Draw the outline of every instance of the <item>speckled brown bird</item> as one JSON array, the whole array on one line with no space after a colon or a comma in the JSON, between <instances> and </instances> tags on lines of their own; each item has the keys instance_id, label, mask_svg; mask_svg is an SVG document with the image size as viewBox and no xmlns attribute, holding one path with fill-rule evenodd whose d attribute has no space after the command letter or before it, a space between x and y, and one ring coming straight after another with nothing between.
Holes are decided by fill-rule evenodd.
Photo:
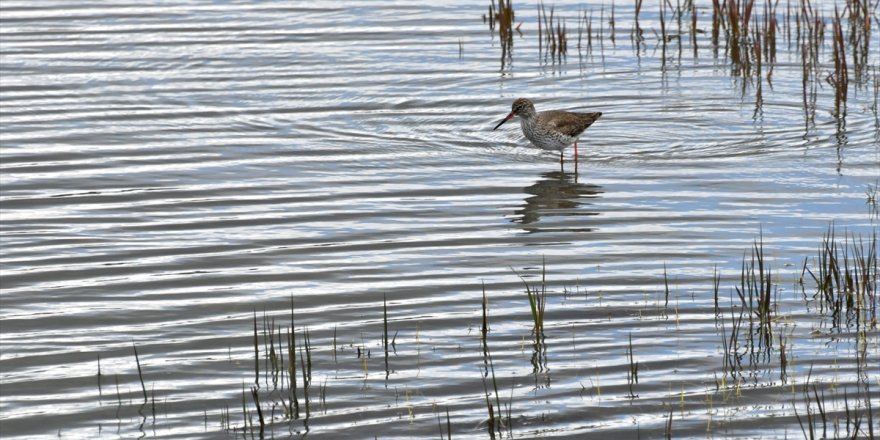
<instances>
[{"instance_id":1,"label":"speckled brown bird","mask_svg":"<svg viewBox=\"0 0 880 440\"><path fill-rule=\"evenodd\" d=\"M521 127L524 134L533 144L541 149L559 151L561 164L563 160L563 150L574 143L574 159L577 164L577 142L580 135L597 120L602 116L602 112L595 112L579 113L554 110L537 113L534 104L527 98L518 98L513 102L511 112L493 128L493 131L515 116L519 116L521 120Z\"/></svg>"}]
</instances>

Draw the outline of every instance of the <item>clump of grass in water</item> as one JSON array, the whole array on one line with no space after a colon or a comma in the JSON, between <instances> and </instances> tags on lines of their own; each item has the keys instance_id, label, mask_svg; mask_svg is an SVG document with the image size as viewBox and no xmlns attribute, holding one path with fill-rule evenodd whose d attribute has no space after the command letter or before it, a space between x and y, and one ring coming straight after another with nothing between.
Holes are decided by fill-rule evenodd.
<instances>
[{"instance_id":1,"label":"clump of grass in water","mask_svg":"<svg viewBox=\"0 0 880 440\"><path fill-rule=\"evenodd\" d=\"M547 360L544 327L544 321L546 306L546 264L542 261L542 272L540 289L536 286L530 286L523 277L517 274L525 286L529 302L533 325L533 329L532 333L534 337L532 346L533 348L531 360L535 382L535 387L539 388L539 372L547 371ZM548 387L550 378L546 376Z\"/></svg>"},{"instance_id":2,"label":"clump of grass in water","mask_svg":"<svg viewBox=\"0 0 880 440\"><path fill-rule=\"evenodd\" d=\"M833 428L832 438L874 438L874 428L870 390L870 382L865 380L865 399L864 403L860 401L861 394L860 390L852 400L848 390L844 389L845 435L841 435L838 416L831 420L826 412L827 403L824 388L820 390L815 381L811 383L812 364L802 389L802 395L805 412L803 418L799 412L796 396L791 404L804 438L829 438L829 421ZM834 402L832 406L836 407L838 403ZM821 422L821 434L819 434L820 424ZM867 427L863 427L863 422ZM832 384L832 392L834 388Z\"/></svg>"},{"instance_id":3,"label":"clump of grass in water","mask_svg":"<svg viewBox=\"0 0 880 440\"><path fill-rule=\"evenodd\" d=\"M545 59L549 54L552 62L561 62L563 57L567 54L568 42L566 26L564 21L558 17L554 18L554 6L551 4L549 16L542 0L539 4L538 10L539 36L539 57L543 47L546 47L544 54Z\"/></svg>"},{"instance_id":4,"label":"clump of grass in water","mask_svg":"<svg viewBox=\"0 0 880 440\"><path fill-rule=\"evenodd\" d=\"M763 235L761 234L759 240L754 243L748 265L744 257L742 268L741 279L741 285L735 288L741 300L743 307L749 309L750 329L757 320L757 334L759 338L759 346L764 352L768 352L772 347L772 324L771 313L772 309L771 286L772 271L769 265L765 265L763 247ZM745 302L748 295L748 304Z\"/></svg>"},{"instance_id":5,"label":"clump of grass in water","mask_svg":"<svg viewBox=\"0 0 880 440\"><path fill-rule=\"evenodd\" d=\"M854 324L856 329L877 327L877 287L879 275L877 256L877 238L876 233L866 240L861 237L849 236L845 234L842 245L835 237L835 232L832 225L823 237L816 256L811 265L809 258L805 259L801 277L802 285L805 272L809 274L815 285L816 292L811 297L819 302L820 312L830 315L834 327L839 328L846 324Z\"/></svg>"},{"instance_id":6,"label":"clump of grass in water","mask_svg":"<svg viewBox=\"0 0 880 440\"><path fill-rule=\"evenodd\" d=\"M495 5L494 1L490 2L488 17L484 15L484 22L488 21L489 26L492 31L498 31L502 51L501 58L501 65L502 69L512 62L513 30L519 31L519 25L514 28L513 24L515 19L515 15L512 0L498 0L498 6ZM461 53L461 43L460 45L460 55Z\"/></svg>"},{"instance_id":7,"label":"clump of grass in water","mask_svg":"<svg viewBox=\"0 0 880 440\"><path fill-rule=\"evenodd\" d=\"M520 275L514 271L524 284L529 302L532 317L534 326L533 333L536 345L541 345L544 338L544 320L546 305L546 264L542 262L542 274L540 291L537 287L530 286L526 280Z\"/></svg>"},{"instance_id":8,"label":"clump of grass in water","mask_svg":"<svg viewBox=\"0 0 880 440\"><path fill-rule=\"evenodd\" d=\"M275 412L279 404L283 411L283 417L287 420L300 419L300 400L297 394L298 384L302 383L302 389L305 405L305 413L304 425L307 433L310 413L310 388L312 381L311 343L307 327L303 331L303 343L299 348L299 365L297 361L297 346L295 332L295 307L291 296L290 311L290 326L284 331L281 326L276 327L274 320L264 312L262 327L262 351L259 328L255 309L253 315L254 375L254 384L248 388L242 383L241 405L244 423L241 429L245 429L264 431L266 424L275 419ZM224 429L234 431L239 428L232 425L228 405L224 412L221 408L221 425ZM266 389L262 393L259 379L261 370L261 355L264 366L263 370ZM327 385L326 380L320 389L322 403L326 403L325 399ZM253 402L257 418L256 422L247 402L250 398ZM302 371L302 379L298 380L298 364ZM271 405L264 405L264 398L271 400ZM266 413L263 408L271 408L271 413ZM287 338L285 350L283 336ZM288 357L285 364L285 351ZM286 381L288 390L284 390ZM289 399L283 398L286 393Z\"/></svg>"},{"instance_id":9,"label":"clump of grass in water","mask_svg":"<svg viewBox=\"0 0 880 440\"><path fill-rule=\"evenodd\" d=\"M724 353L722 367L722 371L725 376L729 374L736 380L744 379L743 359L748 355L748 365L754 377L758 364L769 362L773 343L772 320L771 313L776 309L771 280L772 270L765 262L763 250L763 236L754 242L749 257L743 257L739 286L733 286L739 299L738 315L731 297L730 313L731 329L728 337L723 317L721 317L722 345ZM746 330L743 325L747 319L748 325ZM745 339L741 346L741 337Z\"/></svg>"}]
</instances>

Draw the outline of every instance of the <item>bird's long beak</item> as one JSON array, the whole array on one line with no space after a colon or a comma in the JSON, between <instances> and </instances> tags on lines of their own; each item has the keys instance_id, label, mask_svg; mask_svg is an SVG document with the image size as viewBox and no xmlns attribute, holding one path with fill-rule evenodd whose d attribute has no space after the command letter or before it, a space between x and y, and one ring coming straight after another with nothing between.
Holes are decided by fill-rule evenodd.
<instances>
[{"instance_id":1,"label":"bird's long beak","mask_svg":"<svg viewBox=\"0 0 880 440\"><path fill-rule=\"evenodd\" d=\"M512 112L510 112L507 116L498 123L493 129L493 131L495 130L503 124L514 117L516 115Z\"/></svg>"}]
</instances>

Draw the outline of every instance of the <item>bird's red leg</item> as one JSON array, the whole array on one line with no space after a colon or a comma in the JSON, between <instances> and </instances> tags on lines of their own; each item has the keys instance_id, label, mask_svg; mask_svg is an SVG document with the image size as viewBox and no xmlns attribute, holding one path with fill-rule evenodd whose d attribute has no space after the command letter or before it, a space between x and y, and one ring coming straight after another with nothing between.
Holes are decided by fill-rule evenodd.
<instances>
[{"instance_id":1,"label":"bird's red leg","mask_svg":"<svg viewBox=\"0 0 880 440\"><path fill-rule=\"evenodd\" d=\"M562 151L560 151L560 164L563 164L564 162L564 156Z\"/></svg>"},{"instance_id":2,"label":"bird's red leg","mask_svg":"<svg viewBox=\"0 0 880 440\"><path fill-rule=\"evenodd\" d=\"M578 158L577 141L575 141L574 144L574 160L576 164L578 160Z\"/></svg>"}]
</instances>

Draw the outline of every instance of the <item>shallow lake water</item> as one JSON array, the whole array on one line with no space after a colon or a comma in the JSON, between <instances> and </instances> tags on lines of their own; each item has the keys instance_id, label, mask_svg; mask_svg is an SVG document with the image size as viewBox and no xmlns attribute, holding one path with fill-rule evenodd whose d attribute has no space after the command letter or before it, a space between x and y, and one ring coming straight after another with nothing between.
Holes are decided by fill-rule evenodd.
<instances>
[{"instance_id":1,"label":"shallow lake water","mask_svg":"<svg viewBox=\"0 0 880 440\"><path fill-rule=\"evenodd\" d=\"M556 1L553 18L565 18L569 51L558 59L539 45L537 4L517 1L512 48L504 59L499 33L485 18L490 2L157 2L37 3L9 0L0 12L2 294L0 298L0 430L4 438L288 438L643 438L802 438L811 434L877 436L880 415L880 341L876 324L878 188L880 181L880 141L877 100L880 35L875 1L866 71L851 80L842 112L836 111L831 36L821 45L819 75L805 112L802 64L794 37L779 37L772 75L734 75L730 57L711 45L712 3L697 1L697 39L688 31L691 14L665 10L664 24L674 36L663 46L658 4L645 4L640 16L644 42L633 45L633 4L616 4L614 39L609 25L611 1ZM514 122L491 131L520 96L532 98L539 110L602 111L604 116L580 138L578 164L532 147ZM852 271L860 251L869 290L855 312L834 316L815 293L823 236L831 230ZM755 348L760 330L737 293L757 245L773 301L771 346ZM543 338L537 338L526 288L545 292ZM291 393L287 339L293 300L297 389ZM830 33L834 2L817 2ZM579 32L583 13L592 14L591 36Z\"/></svg>"}]
</instances>

